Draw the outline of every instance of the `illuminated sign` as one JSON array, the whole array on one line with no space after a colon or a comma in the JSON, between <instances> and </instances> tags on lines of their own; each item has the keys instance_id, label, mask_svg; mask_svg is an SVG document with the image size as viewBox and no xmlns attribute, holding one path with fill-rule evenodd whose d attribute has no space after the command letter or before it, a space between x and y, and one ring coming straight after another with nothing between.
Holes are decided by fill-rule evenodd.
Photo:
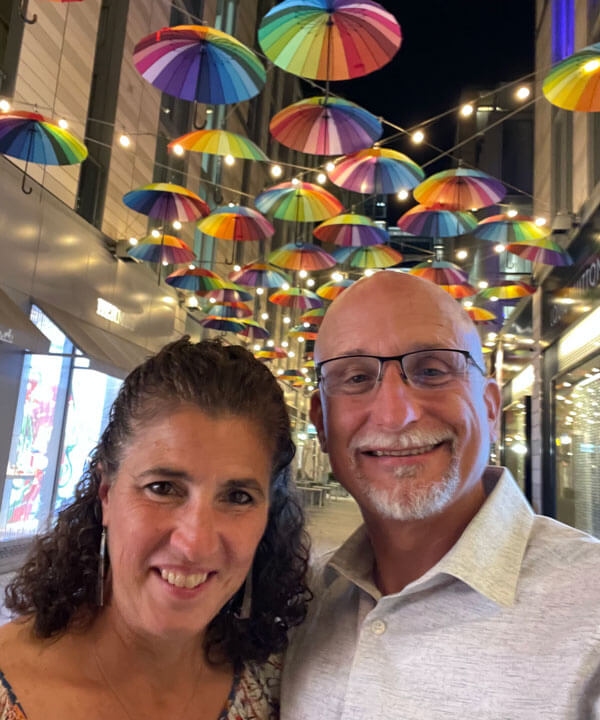
<instances>
[{"instance_id":1,"label":"illuminated sign","mask_svg":"<svg viewBox=\"0 0 600 720\"><path fill-rule=\"evenodd\" d=\"M116 324L122 324L122 314L120 309L102 298L97 298L97 308L96 313L100 316Z\"/></svg>"}]
</instances>

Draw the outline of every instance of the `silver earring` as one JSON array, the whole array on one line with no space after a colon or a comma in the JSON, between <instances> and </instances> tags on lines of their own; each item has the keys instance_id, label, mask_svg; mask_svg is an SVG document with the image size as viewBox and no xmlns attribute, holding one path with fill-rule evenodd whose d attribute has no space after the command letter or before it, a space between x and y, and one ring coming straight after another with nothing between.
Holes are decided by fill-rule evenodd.
<instances>
[{"instance_id":1,"label":"silver earring","mask_svg":"<svg viewBox=\"0 0 600 720\"><path fill-rule=\"evenodd\" d=\"M102 607L104 604L104 580L106 551L106 544L107 530L106 526L103 526L100 540L99 555L99 561L97 575L96 602L98 607Z\"/></svg>"},{"instance_id":2,"label":"silver earring","mask_svg":"<svg viewBox=\"0 0 600 720\"><path fill-rule=\"evenodd\" d=\"M244 584L244 592L242 602L239 610L236 616L238 619L245 620L249 619L251 615L252 605L252 569L251 567Z\"/></svg>"}]
</instances>

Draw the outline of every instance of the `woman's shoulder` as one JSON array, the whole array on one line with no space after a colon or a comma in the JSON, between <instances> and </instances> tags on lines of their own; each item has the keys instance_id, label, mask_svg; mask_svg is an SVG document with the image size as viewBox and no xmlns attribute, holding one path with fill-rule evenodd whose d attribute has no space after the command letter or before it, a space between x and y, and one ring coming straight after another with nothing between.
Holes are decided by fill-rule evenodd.
<instances>
[{"instance_id":1,"label":"woman's shoulder","mask_svg":"<svg viewBox=\"0 0 600 720\"><path fill-rule=\"evenodd\" d=\"M263 663L250 662L245 663L235 680L226 710L219 720L279 720L280 683L282 664L282 654L273 654Z\"/></svg>"}]
</instances>

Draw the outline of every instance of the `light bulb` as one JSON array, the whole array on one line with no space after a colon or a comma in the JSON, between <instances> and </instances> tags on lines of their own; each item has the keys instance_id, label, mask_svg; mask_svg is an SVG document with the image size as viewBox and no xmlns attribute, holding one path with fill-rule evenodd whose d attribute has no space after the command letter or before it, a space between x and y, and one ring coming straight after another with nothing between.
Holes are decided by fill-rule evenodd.
<instances>
[{"instance_id":1,"label":"light bulb","mask_svg":"<svg viewBox=\"0 0 600 720\"><path fill-rule=\"evenodd\" d=\"M545 225L547 221L545 217L540 217L542 216L535 218L535 224L538 226L543 226Z\"/></svg>"},{"instance_id":2,"label":"light bulb","mask_svg":"<svg viewBox=\"0 0 600 720\"><path fill-rule=\"evenodd\" d=\"M264 293L264 289L262 287L258 287L257 289L256 287L256 294L259 295L263 295Z\"/></svg>"},{"instance_id":3,"label":"light bulb","mask_svg":"<svg viewBox=\"0 0 600 720\"><path fill-rule=\"evenodd\" d=\"M225 157L225 164L229 166L231 166L235 163L235 159L231 154L227 154Z\"/></svg>"},{"instance_id":4,"label":"light bulb","mask_svg":"<svg viewBox=\"0 0 600 720\"><path fill-rule=\"evenodd\" d=\"M330 161L326 164L325 168L327 172L332 172L335 168L335 163L331 161Z\"/></svg>"},{"instance_id":5,"label":"light bulb","mask_svg":"<svg viewBox=\"0 0 600 720\"><path fill-rule=\"evenodd\" d=\"M128 135L124 134L120 134L122 135L119 138L119 142L122 147L127 148L131 145L131 141Z\"/></svg>"},{"instance_id":6,"label":"light bulb","mask_svg":"<svg viewBox=\"0 0 600 720\"><path fill-rule=\"evenodd\" d=\"M180 221L176 220L174 222L173 220L172 226L175 230L179 230L182 228L182 224Z\"/></svg>"},{"instance_id":7,"label":"light bulb","mask_svg":"<svg viewBox=\"0 0 600 720\"><path fill-rule=\"evenodd\" d=\"M60 127L63 129L67 129L68 127L68 122L64 119L61 118L58 122L59 127Z\"/></svg>"},{"instance_id":8,"label":"light bulb","mask_svg":"<svg viewBox=\"0 0 600 720\"><path fill-rule=\"evenodd\" d=\"M285 324L289 324L291 320L289 316L285 316L283 319L283 323Z\"/></svg>"},{"instance_id":9,"label":"light bulb","mask_svg":"<svg viewBox=\"0 0 600 720\"><path fill-rule=\"evenodd\" d=\"M283 171L280 165L272 165L270 171L272 176L277 178L281 176L283 172Z\"/></svg>"},{"instance_id":10,"label":"light bulb","mask_svg":"<svg viewBox=\"0 0 600 720\"><path fill-rule=\"evenodd\" d=\"M308 287L314 287L315 284L315 280L311 278L309 278L306 283Z\"/></svg>"},{"instance_id":11,"label":"light bulb","mask_svg":"<svg viewBox=\"0 0 600 720\"><path fill-rule=\"evenodd\" d=\"M319 173L317 176L317 181L318 183L323 185L327 181L327 177L325 173Z\"/></svg>"},{"instance_id":12,"label":"light bulb","mask_svg":"<svg viewBox=\"0 0 600 720\"><path fill-rule=\"evenodd\" d=\"M6 113L10 111L11 107L10 103L7 99L4 99L0 100L0 111Z\"/></svg>"},{"instance_id":13,"label":"light bulb","mask_svg":"<svg viewBox=\"0 0 600 720\"><path fill-rule=\"evenodd\" d=\"M369 277L373 275L374 274L374 270L369 268L364 271L364 276Z\"/></svg>"},{"instance_id":14,"label":"light bulb","mask_svg":"<svg viewBox=\"0 0 600 720\"><path fill-rule=\"evenodd\" d=\"M464 249L461 249L456 252L456 255L457 259L462 260L466 259L468 256L468 251Z\"/></svg>"},{"instance_id":15,"label":"light bulb","mask_svg":"<svg viewBox=\"0 0 600 720\"><path fill-rule=\"evenodd\" d=\"M300 180L298 178L294 177L293 179L292 177L291 183L294 185L298 185L300 184Z\"/></svg>"},{"instance_id":16,"label":"light bulb","mask_svg":"<svg viewBox=\"0 0 600 720\"><path fill-rule=\"evenodd\" d=\"M261 315L261 319L265 321L269 319L269 317L268 313L264 312Z\"/></svg>"},{"instance_id":17,"label":"light bulb","mask_svg":"<svg viewBox=\"0 0 600 720\"><path fill-rule=\"evenodd\" d=\"M425 138L424 132L420 130L416 130L412 135L412 140L415 144L419 144L422 143Z\"/></svg>"},{"instance_id":18,"label":"light bulb","mask_svg":"<svg viewBox=\"0 0 600 720\"><path fill-rule=\"evenodd\" d=\"M267 342L267 346L269 347L273 347L274 345L274 340L270 339Z\"/></svg>"},{"instance_id":19,"label":"light bulb","mask_svg":"<svg viewBox=\"0 0 600 720\"><path fill-rule=\"evenodd\" d=\"M241 266L239 264L235 264L233 268L233 269L235 272L239 272L241 270Z\"/></svg>"},{"instance_id":20,"label":"light bulb","mask_svg":"<svg viewBox=\"0 0 600 720\"><path fill-rule=\"evenodd\" d=\"M408 190L403 189L397 192L397 198L402 201L407 199L409 196Z\"/></svg>"},{"instance_id":21,"label":"light bulb","mask_svg":"<svg viewBox=\"0 0 600 720\"><path fill-rule=\"evenodd\" d=\"M495 252L499 254L503 252L506 248L506 246L500 243L498 245L497 243L494 247Z\"/></svg>"},{"instance_id":22,"label":"light bulb","mask_svg":"<svg viewBox=\"0 0 600 720\"><path fill-rule=\"evenodd\" d=\"M472 105L467 103L462 106L460 110L460 114L464 117L468 117L472 115L474 111L474 109Z\"/></svg>"},{"instance_id":23,"label":"light bulb","mask_svg":"<svg viewBox=\"0 0 600 720\"><path fill-rule=\"evenodd\" d=\"M300 270L299 275L299 277L303 279L307 277L308 275L307 271L305 270Z\"/></svg>"},{"instance_id":24,"label":"light bulb","mask_svg":"<svg viewBox=\"0 0 600 720\"><path fill-rule=\"evenodd\" d=\"M136 246L138 243L138 239L134 237L130 237L129 240L129 244L132 246Z\"/></svg>"},{"instance_id":25,"label":"light bulb","mask_svg":"<svg viewBox=\"0 0 600 720\"><path fill-rule=\"evenodd\" d=\"M524 100L526 99L530 96L531 92L530 88L526 86L522 86L517 89L517 90L515 94L518 100Z\"/></svg>"},{"instance_id":26,"label":"light bulb","mask_svg":"<svg viewBox=\"0 0 600 720\"><path fill-rule=\"evenodd\" d=\"M179 144L178 143L173 146L173 152L178 156L183 156L184 152L184 147Z\"/></svg>"},{"instance_id":27,"label":"light bulb","mask_svg":"<svg viewBox=\"0 0 600 720\"><path fill-rule=\"evenodd\" d=\"M287 348L289 345L288 341L283 341L281 344L283 348Z\"/></svg>"},{"instance_id":28,"label":"light bulb","mask_svg":"<svg viewBox=\"0 0 600 720\"><path fill-rule=\"evenodd\" d=\"M331 274L331 279L336 282L343 280L343 275L339 272L336 271Z\"/></svg>"},{"instance_id":29,"label":"light bulb","mask_svg":"<svg viewBox=\"0 0 600 720\"><path fill-rule=\"evenodd\" d=\"M259 344L255 344L253 347L254 351L259 351L261 346Z\"/></svg>"},{"instance_id":30,"label":"light bulb","mask_svg":"<svg viewBox=\"0 0 600 720\"><path fill-rule=\"evenodd\" d=\"M151 234L153 238L159 238L161 234L158 230L154 229L151 232Z\"/></svg>"},{"instance_id":31,"label":"light bulb","mask_svg":"<svg viewBox=\"0 0 600 720\"><path fill-rule=\"evenodd\" d=\"M489 283L487 281L483 280L478 282L478 287L481 289L486 289L489 285Z\"/></svg>"},{"instance_id":32,"label":"light bulb","mask_svg":"<svg viewBox=\"0 0 600 720\"><path fill-rule=\"evenodd\" d=\"M289 291L290 287L289 283L285 282L282 285L282 289L287 291L288 289Z\"/></svg>"}]
</instances>

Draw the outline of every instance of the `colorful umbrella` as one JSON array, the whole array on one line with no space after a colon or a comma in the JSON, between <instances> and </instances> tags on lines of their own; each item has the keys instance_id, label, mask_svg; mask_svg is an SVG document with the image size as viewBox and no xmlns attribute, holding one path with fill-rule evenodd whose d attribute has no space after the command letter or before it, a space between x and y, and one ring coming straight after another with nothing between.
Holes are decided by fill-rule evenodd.
<instances>
[{"instance_id":1,"label":"colorful umbrella","mask_svg":"<svg viewBox=\"0 0 600 720\"><path fill-rule=\"evenodd\" d=\"M483 308L475 306L471 306L470 308L464 308L474 322L479 323L492 321L497 319L497 316L493 313Z\"/></svg>"},{"instance_id":2,"label":"colorful umbrella","mask_svg":"<svg viewBox=\"0 0 600 720\"><path fill-rule=\"evenodd\" d=\"M258 29L259 44L268 58L281 68L293 74L314 79L333 81L350 79L371 73L387 63L399 49L402 39L400 27L393 16L377 3L370 0L286 0L278 4L265 15Z\"/></svg>"},{"instance_id":3,"label":"colorful umbrella","mask_svg":"<svg viewBox=\"0 0 600 720\"><path fill-rule=\"evenodd\" d=\"M250 317L252 314L252 310L249 306L242 302L224 302L220 303L210 304L209 314L214 317L229 318L234 318L238 319Z\"/></svg>"},{"instance_id":4,"label":"colorful umbrella","mask_svg":"<svg viewBox=\"0 0 600 720\"><path fill-rule=\"evenodd\" d=\"M169 235L163 235L158 237L149 236L143 239L136 245L128 250L128 255L136 259L148 262L165 262L169 264L175 264L188 263L195 259L195 253L184 241L176 237Z\"/></svg>"},{"instance_id":5,"label":"colorful umbrella","mask_svg":"<svg viewBox=\"0 0 600 720\"><path fill-rule=\"evenodd\" d=\"M264 161L268 161L268 157L257 145L247 138L233 132L219 129L212 129L208 130L197 130L186 134L170 142L168 146L171 151L177 145L189 151L226 157L230 155L237 158Z\"/></svg>"},{"instance_id":6,"label":"colorful umbrella","mask_svg":"<svg viewBox=\"0 0 600 720\"><path fill-rule=\"evenodd\" d=\"M334 266L337 262L335 258L321 248L311 243L300 243L302 244L289 243L273 251L269 256L269 262L277 266L292 270L303 270L310 271L326 269Z\"/></svg>"},{"instance_id":7,"label":"colorful umbrella","mask_svg":"<svg viewBox=\"0 0 600 720\"><path fill-rule=\"evenodd\" d=\"M512 217L503 214L488 217L482 220L478 225L473 234L477 237L496 244L506 245L516 242L535 240L540 240L546 237L550 234L550 230L542 226L538 226L531 217L521 215L517 215Z\"/></svg>"},{"instance_id":8,"label":"colorful umbrella","mask_svg":"<svg viewBox=\"0 0 600 720\"><path fill-rule=\"evenodd\" d=\"M285 358L288 356L287 351L280 347L276 346L270 349L262 350L255 352L255 357L259 359L266 360Z\"/></svg>"},{"instance_id":9,"label":"colorful umbrella","mask_svg":"<svg viewBox=\"0 0 600 720\"><path fill-rule=\"evenodd\" d=\"M298 222L315 222L324 220L340 213L343 208L340 202L332 194L315 184L297 181L299 182L285 182L271 187L264 191L256 197L255 202L258 209L264 213L272 212L275 218Z\"/></svg>"},{"instance_id":10,"label":"colorful umbrella","mask_svg":"<svg viewBox=\"0 0 600 720\"><path fill-rule=\"evenodd\" d=\"M274 234L275 230L272 224L258 212L251 208L235 205L216 208L210 215L198 223L198 228L207 235L221 239L236 241L255 241L268 238Z\"/></svg>"},{"instance_id":11,"label":"colorful umbrella","mask_svg":"<svg viewBox=\"0 0 600 720\"><path fill-rule=\"evenodd\" d=\"M391 194L403 189L409 190L417 186L425 177L424 170L407 156L397 151L386 148L373 147L356 152L338 159L335 163L334 167L328 174L333 183L343 188L365 194Z\"/></svg>"},{"instance_id":12,"label":"colorful umbrella","mask_svg":"<svg viewBox=\"0 0 600 720\"><path fill-rule=\"evenodd\" d=\"M458 266L452 263L441 260L434 260L431 262L425 262L417 265L410 269L409 273L426 279L439 285L446 286L458 285L466 283L467 279L467 273Z\"/></svg>"},{"instance_id":13,"label":"colorful umbrella","mask_svg":"<svg viewBox=\"0 0 600 720\"><path fill-rule=\"evenodd\" d=\"M595 112L600 111L600 42L586 47L563 60L556 65L545 78L543 84L543 93L551 103L561 108L573 111Z\"/></svg>"},{"instance_id":14,"label":"colorful umbrella","mask_svg":"<svg viewBox=\"0 0 600 720\"><path fill-rule=\"evenodd\" d=\"M451 295L456 299L459 299L472 296L478 292L477 288L467 283L443 285L439 286Z\"/></svg>"},{"instance_id":15,"label":"colorful umbrella","mask_svg":"<svg viewBox=\"0 0 600 720\"><path fill-rule=\"evenodd\" d=\"M537 291L535 287L522 281L506 280L493 287L489 287L479 291L478 295L482 298L486 299L495 298L503 300L512 300L531 295Z\"/></svg>"},{"instance_id":16,"label":"colorful umbrella","mask_svg":"<svg viewBox=\"0 0 600 720\"><path fill-rule=\"evenodd\" d=\"M404 259L401 253L386 245L374 245L372 246L359 248L345 247L336 249L333 254L338 263L343 263L350 259L350 267L368 268L373 269L390 267L399 263Z\"/></svg>"},{"instance_id":17,"label":"colorful umbrella","mask_svg":"<svg viewBox=\"0 0 600 720\"><path fill-rule=\"evenodd\" d=\"M244 330L244 326L242 322L236 320L211 316L198 320L199 324L209 329L217 330L221 332L228 332L239 333Z\"/></svg>"},{"instance_id":18,"label":"colorful umbrella","mask_svg":"<svg viewBox=\"0 0 600 720\"><path fill-rule=\"evenodd\" d=\"M331 281L320 286L315 292L318 296L328 300L333 300L339 296L342 292L352 285L354 281L346 278L338 281Z\"/></svg>"},{"instance_id":19,"label":"colorful umbrella","mask_svg":"<svg viewBox=\"0 0 600 720\"><path fill-rule=\"evenodd\" d=\"M308 322L313 325L320 325L323 321L326 310L327 308L321 307L306 311L300 318L299 317L300 322Z\"/></svg>"},{"instance_id":20,"label":"colorful umbrella","mask_svg":"<svg viewBox=\"0 0 600 720\"><path fill-rule=\"evenodd\" d=\"M23 193L30 194L32 189L25 189L25 180L28 164L32 163L48 165L64 165L81 163L88 156L87 147L69 132L37 113L21 111L12 111L5 114L0 114L0 153L26 161L22 184Z\"/></svg>"},{"instance_id":21,"label":"colorful umbrella","mask_svg":"<svg viewBox=\"0 0 600 720\"><path fill-rule=\"evenodd\" d=\"M289 369L287 370L283 370L283 372L278 372L276 376L278 380L282 380L294 382L295 381L302 380L303 383L305 375L296 369Z\"/></svg>"},{"instance_id":22,"label":"colorful umbrella","mask_svg":"<svg viewBox=\"0 0 600 720\"><path fill-rule=\"evenodd\" d=\"M553 266L568 266L572 264L572 260L567 252L549 237L546 237L538 240L528 240L519 242L511 243L506 246L507 251L532 262Z\"/></svg>"},{"instance_id":23,"label":"colorful umbrella","mask_svg":"<svg viewBox=\"0 0 600 720\"><path fill-rule=\"evenodd\" d=\"M301 337L305 340L316 340L318 333L319 328L315 325L310 325L306 327L302 324L295 326L287 333L290 337Z\"/></svg>"},{"instance_id":24,"label":"colorful umbrella","mask_svg":"<svg viewBox=\"0 0 600 720\"><path fill-rule=\"evenodd\" d=\"M398 219L397 224L404 231L415 235L439 238L452 237L472 232L477 226L477 220L472 213L464 211L453 211L442 205L427 206L417 205L406 212Z\"/></svg>"},{"instance_id":25,"label":"colorful umbrella","mask_svg":"<svg viewBox=\"0 0 600 720\"><path fill-rule=\"evenodd\" d=\"M358 247L381 244L390 240L387 232L367 216L352 213L338 215L320 224L312 233L323 242L330 242L343 247Z\"/></svg>"},{"instance_id":26,"label":"colorful umbrella","mask_svg":"<svg viewBox=\"0 0 600 720\"><path fill-rule=\"evenodd\" d=\"M243 266L240 271L232 272L229 277L233 282L250 287L261 287L278 288L286 283L291 284L291 278L284 274L279 268L269 264L255 262Z\"/></svg>"},{"instance_id":27,"label":"colorful umbrella","mask_svg":"<svg viewBox=\"0 0 600 720\"><path fill-rule=\"evenodd\" d=\"M246 319L240 320L244 325L244 329L237 334L256 340L262 340L270 337L269 331L254 320Z\"/></svg>"},{"instance_id":28,"label":"colorful umbrella","mask_svg":"<svg viewBox=\"0 0 600 720\"><path fill-rule=\"evenodd\" d=\"M146 80L163 92L186 100L209 104L225 104L241 102L257 95L265 84L266 73L262 64L252 51L233 37L219 30L203 26L190 26L167 27L142 39L134 48L133 62L136 68Z\"/></svg>"},{"instance_id":29,"label":"colorful umbrella","mask_svg":"<svg viewBox=\"0 0 600 720\"><path fill-rule=\"evenodd\" d=\"M154 183L126 193L123 197L123 202L129 207L139 213L168 222L172 222L176 220L183 222L196 220L209 214L210 210L206 202L194 193L182 186L169 183Z\"/></svg>"},{"instance_id":30,"label":"colorful umbrella","mask_svg":"<svg viewBox=\"0 0 600 720\"><path fill-rule=\"evenodd\" d=\"M324 303L316 294L309 290L297 288L291 288L288 290L280 290L268 297L269 301L273 303L294 309L299 309L303 311L310 309L321 307Z\"/></svg>"},{"instance_id":31,"label":"colorful umbrella","mask_svg":"<svg viewBox=\"0 0 600 720\"><path fill-rule=\"evenodd\" d=\"M221 277L212 271L201 268L182 268L170 274L165 280L168 284L182 290L197 291L207 291L223 288L225 281Z\"/></svg>"},{"instance_id":32,"label":"colorful umbrella","mask_svg":"<svg viewBox=\"0 0 600 720\"><path fill-rule=\"evenodd\" d=\"M425 179L413 192L414 198L423 205L443 204L459 210L477 209L498 203L506 196L506 189L501 182L481 171L458 167L459 168L439 172Z\"/></svg>"},{"instance_id":33,"label":"colorful umbrella","mask_svg":"<svg viewBox=\"0 0 600 720\"><path fill-rule=\"evenodd\" d=\"M201 295L210 301L214 301L215 303L224 302L244 302L252 300L252 295L237 285L231 282L223 281L222 286L217 289L203 291L199 291L197 294Z\"/></svg>"},{"instance_id":34,"label":"colorful umbrella","mask_svg":"<svg viewBox=\"0 0 600 720\"><path fill-rule=\"evenodd\" d=\"M279 142L286 146L304 153L322 155L344 155L370 146L381 136L383 131L381 123L375 116L353 103L340 98L326 97L312 97L298 102L282 110L273 117L270 123L270 132Z\"/></svg>"}]
</instances>

